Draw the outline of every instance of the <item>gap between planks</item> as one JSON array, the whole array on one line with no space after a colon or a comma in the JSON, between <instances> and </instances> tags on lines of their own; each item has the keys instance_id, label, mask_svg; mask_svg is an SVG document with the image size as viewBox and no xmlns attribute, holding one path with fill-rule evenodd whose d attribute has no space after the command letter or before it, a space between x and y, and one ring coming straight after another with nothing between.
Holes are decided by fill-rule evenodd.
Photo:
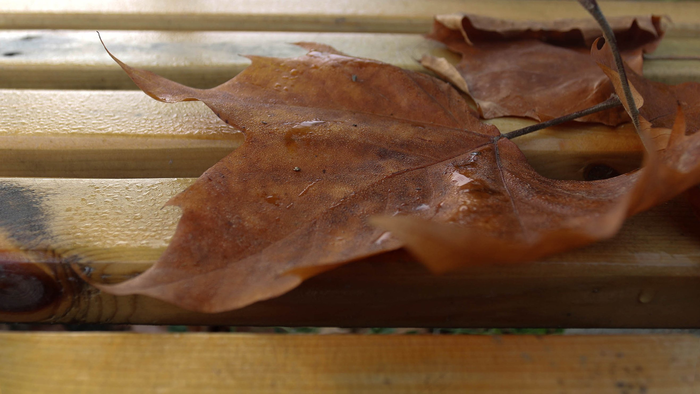
<instances>
[{"instance_id":1,"label":"gap between planks","mask_svg":"<svg viewBox=\"0 0 700 394\"><path fill-rule=\"evenodd\" d=\"M426 71L417 61L424 55L444 57L456 64L458 58L441 44L415 34L233 32L118 32L104 31L102 36L107 46L117 57L135 67L145 68L189 86L201 88L213 87L230 79L247 67L251 61L239 55L287 57L302 56L306 51L290 44L303 41L326 43L349 55L377 60L415 71ZM73 31L0 31L0 47L5 55L0 57L0 87L18 89L136 89L135 85L104 51L95 32ZM689 81L700 81L700 73L694 61L647 60L644 67L645 75L650 79L672 84ZM655 54L659 56L700 56L700 38L667 38L661 41Z\"/></svg>"},{"instance_id":2,"label":"gap between planks","mask_svg":"<svg viewBox=\"0 0 700 394\"><path fill-rule=\"evenodd\" d=\"M469 12L508 19L533 20L564 18L591 18L575 1L541 1L493 0L488 2L475 0L411 1L392 0L388 1L358 0L353 2L328 0L274 0L263 3L255 0L224 0L209 4L184 0L168 2L167 5L157 2L122 2L114 0L97 2L86 0L59 2L44 0L25 1L1 0L0 5L0 29L41 29L195 30L349 31L411 33L427 33L432 25L432 15ZM692 2L645 2L603 1L601 7L607 16L652 14L668 15L674 22L677 34L692 35L698 31L700 16L700 4Z\"/></svg>"},{"instance_id":3,"label":"gap between planks","mask_svg":"<svg viewBox=\"0 0 700 394\"><path fill-rule=\"evenodd\" d=\"M533 393L592 392L603 394L636 393L694 393L697 389L699 338L688 335L568 336L440 336L332 335L178 334L74 333L0 333L0 386L8 393L59 393L94 392L106 393L179 392L218 393L247 392L304 393L310 392L440 393Z\"/></svg>"}]
</instances>

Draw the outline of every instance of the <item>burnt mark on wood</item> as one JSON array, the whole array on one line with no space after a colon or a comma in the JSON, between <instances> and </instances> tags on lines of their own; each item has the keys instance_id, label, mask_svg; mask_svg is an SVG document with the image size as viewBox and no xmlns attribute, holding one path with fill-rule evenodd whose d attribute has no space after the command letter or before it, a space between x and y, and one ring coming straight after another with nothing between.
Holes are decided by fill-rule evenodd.
<instances>
[{"instance_id":1,"label":"burnt mark on wood","mask_svg":"<svg viewBox=\"0 0 700 394\"><path fill-rule=\"evenodd\" d=\"M18 244L23 249L29 249L35 247L49 239L50 235L47 224L47 216L42 206L42 196L38 193L13 183L0 183L0 227L7 236Z\"/></svg>"}]
</instances>

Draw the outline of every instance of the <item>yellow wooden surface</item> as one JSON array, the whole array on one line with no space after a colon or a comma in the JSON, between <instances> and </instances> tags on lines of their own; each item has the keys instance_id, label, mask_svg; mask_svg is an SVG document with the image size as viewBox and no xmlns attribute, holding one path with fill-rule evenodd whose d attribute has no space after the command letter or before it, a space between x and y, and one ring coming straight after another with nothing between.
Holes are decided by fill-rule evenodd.
<instances>
[{"instance_id":1,"label":"yellow wooden surface","mask_svg":"<svg viewBox=\"0 0 700 394\"><path fill-rule=\"evenodd\" d=\"M693 394L698 392L700 338L689 336L553 336L545 337L523 336L333 336L217 334L133 334L1 333L0 338L0 389L3 394L118 393L469 393L594 393L598 394L649 393Z\"/></svg>"},{"instance_id":2,"label":"yellow wooden surface","mask_svg":"<svg viewBox=\"0 0 700 394\"><path fill-rule=\"evenodd\" d=\"M142 177L196 177L241 144L244 136L218 118L202 103L194 102L167 104L155 101L139 91L7 90L0 90L0 170L0 176L131 178ZM618 128L573 123L552 128L515 140L528 157L531 164L543 174L555 178L582 179L585 169L594 164L606 164L621 173L635 168L639 163L641 146L633 130L626 126ZM504 132L531 125L533 121L516 118L490 120Z\"/></svg>"},{"instance_id":3,"label":"yellow wooden surface","mask_svg":"<svg viewBox=\"0 0 700 394\"><path fill-rule=\"evenodd\" d=\"M23 217L12 217L13 212L4 209L5 216L1 219L2 227L12 240L12 234L44 240L45 244L33 247L38 251L46 247L63 256L80 256L83 263L142 263L141 271L154 261L168 244L180 215L179 208L171 206L163 207L168 200L194 182L192 178L170 179L77 179L2 178L2 203L19 209L31 203L33 211L21 210ZM552 266L551 262L591 265L591 273L600 268L609 269L617 265L637 267L637 274L644 274L647 267L685 268L699 272L700 244L696 238L698 231L683 228L683 224L692 225L694 217L688 217L689 205L681 198L675 201L636 216L633 224L612 240L550 258L547 266ZM513 272L534 270L537 264L522 264L520 270L512 268Z\"/></svg>"},{"instance_id":4,"label":"yellow wooden surface","mask_svg":"<svg viewBox=\"0 0 700 394\"><path fill-rule=\"evenodd\" d=\"M84 262L140 262L146 266L166 247L173 233L180 214L177 206L162 207L168 200L194 182L193 178L170 179L61 179L20 178L1 178L3 203L19 208L24 204L32 204L36 210L30 215L23 212L22 218L2 217L2 225L8 235L25 233L30 229L41 229L31 236L50 241L51 250L63 255L80 255ZM551 262L599 265L638 266L638 274L644 274L644 267L684 267L697 270L697 260L700 256L700 245L695 238L699 231L682 227L693 224L693 218L688 216L690 208L683 198L673 201L636 216L615 239L550 258L547 266L552 266ZM520 265L524 271L531 270L533 264ZM6 216L13 213L5 210ZM154 250L146 253L145 248Z\"/></svg>"},{"instance_id":5,"label":"yellow wooden surface","mask_svg":"<svg viewBox=\"0 0 700 394\"><path fill-rule=\"evenodd\" d=\"M203 103L189 102L176 106L160 103L139 92L16 90L0 90L0 165L0 175L5 176L76 177L196 177L241 144L244 136L221 121Z\"/></svg>"},{"instance_id":6,"label":"yellow wooden surface","mask_svg":"<svg viewBox=\"0 0 700 394\"><path fill-rule=\"evenodd\" d=\"M109 49L118 57L136 67L146 68L182 83L197 87L213 87L232 78L251 63L241 55L291 57L303 55L306 51L291 44L297 42L319 42L331 45L353 56L372 58L413 70L424 70L417 60L425 54L437 56L452 56L442 45L416 34L253 32L184 32L102 31L101 35ZM0 56L0 86L9 88L136 89L135 85L104 51L94 31L6 31L0 32L0 48L13 56Z\"/></svg>"},{"instance_id":7,"label":"yellow wooden surface","mask_svg":"<svg viewBox=\"0 0 700 394\"><path fill-rule=\"evenodd\" d=\"M460 58L445 49L443 45L415 34L252 32L183 32L103 31L102 36L109 49L122 60L136 67L146 68L186 85L203 88L215 86L228 80L248 66L249 60L239 55L254 55L284 57L300 56L306 52L290 43L305 41L326 43L350 55L374 59L415 71L427 71L416 61L424 55L445 57L455 64ZM88 31L6 30L0 32L0 54L12 54L0 56L0 88L63 89L136 89L135 85L104 51L94 31ZM644 73L650 79L673 84L688 81L700 81L700 70L695 61L650 60L645 62ZM678 38L668 37L662 41L655 56L700 56L700 38Z\"/></svg>"},{"instance_id":8,"label":"yellow wooden surface","mask_svg":"<svg viewBox=\"0 0 700 394\"><path fill-rule=\"evenodd\" d=\"M532 19L577 18L589 17L577 2L569 1L469 0L387 0L383 1L367 0L342 1L332 0L227 0L211 2L181 0L137 1L96 1L87 0L60 2L45 0L24 1L4 0L0 2L0 28L24 29L43 28L78 29L195 30L258 30L407 32L426 33L430 28L433 14L466 12L519 20ZM602 7L607 16L651 13L666 14L675 22L676 30L697 31L697 22L700 17L700 4L692 1L680 2L639 2L632 7L626 1L604 1Z\"/></svg>"},{"instance_id":9,"label":"yellow wooden surface","mask_svg":"<svg viewBox=\"0 0 700 394\"><path fill-rule=\"evenodd\" d=\"M195 314L143 296L113 297L84 284L74 270L106 283L124 280L148 268L166 247L179 215L176 207L161 209L163 202L193 182L192 178L242 142L242 138L196 102L167 107L135 92L0 90L0 175L38 178L0 178L0 205L13 207L0 217L0 254L4 253L0 274L0 321L255 325L435 326L698 327L700 318L695 312L700 301L700 231L687 203L680 198L631 219L615 239L532 264L509 267L473 267L442 276L431 275L406 254L394 253L358 262L314 278L284 296L232 312L213 315ZM688 336L552 337L340 336L174 335L0 333L0 393L360 392L629 393L697 393L699 338ZM297 41L323 41L354 55L370 57L415 70L421 54L445 55L443 48L416 35L429 31L433 14L462 11L516 19L588 17L576 2L466 1L283 0L267 1L30 1L0 0L0 29L100 29L109 47L125 60L194 86L212 86L230 78L248 64L237 53L290 56L304 52L283 43ZM133 89L133 85L103 53L92 32L16 30L0 32L0 88ZM573 126L544 131L518 141L534 166L549 176L576 178L591 164L606 164L624 172L638 161L638 146L631 131ZM700 3L643 2L634 4L633 14L666 13L676 22L657 55L700 54ZM647 76L666 82L700 79L695 62L651 61L644 66ZM603 2L603 9L609 16L632 13L629 2ZM516 118L493 121L505 132L530 123ZM213 33L209 30L281 30L287 33ZM87 177L120 179L48 179L44 177ZM355 33L292 33L288 31L351 32ZM413 33L384 35L357 32Z\"/></svg>"},{"instance_id":10,"label":"yellow wooden surface","mask_svg":"<svg viewBox=\"0 0 700 394\"><path fill-rule=\"evenodd\" d=\"M134 86L102 51L93 32L16 30L0 32L0 86L17 88L0 92L0 176L37 177L0 179L0 192L5 208L0 239L3 250L22 249L8 254L0 288L0 321L334 325L524 326L698 326L700 317L692 312L700 300L699 229L688 205L679 199L632 219L616 239L529 265L466 269L446 276L431 276L408 255L397 253L359 262L313 279L288 295L227 314L196 315L145 297L111 297L84 284L72 269L79 269L96 280L121 281L148 268L166 247L179 215L177 208L160 209L167 199L188 186L199 173L240 144L242 136L223 124L199 103L172 105L158 103L137 92L25 90L30 88L117 89ZM285 43L296 41L323 41L353 55L377 58L404 67L418 69L417 60L422 54L445 55L445 49L415 33L428 32L433 13L464 11L517 19L547 19L557 17L588 17L576 2L465 1L367 1L341 2L327 1L225 2L28 2L0 1L0 28L101 29L108 46L124 60L196 86L211 86L231 77L248 63L237 53L288 56L304 53ZM547 176L580 179L589 165L606 164L622 172L636 167L640 148L632 131L575 125L546 130L518 140L534 167ZM700 54L698 4L658 2L604 2L607 15L666 13L676 22L658 51L658 55ZM648 61L646 75L665 81L696 79L699 74L693 62ZM492 121L505 132L532 123L519 118ZM281 33L210 32L220 30L287 30ZM363 34L376 31L412 34ZM291 33L297 29L324 33ZM153 29L182 31L144 32Z\"/></svg>"}]
</instances>

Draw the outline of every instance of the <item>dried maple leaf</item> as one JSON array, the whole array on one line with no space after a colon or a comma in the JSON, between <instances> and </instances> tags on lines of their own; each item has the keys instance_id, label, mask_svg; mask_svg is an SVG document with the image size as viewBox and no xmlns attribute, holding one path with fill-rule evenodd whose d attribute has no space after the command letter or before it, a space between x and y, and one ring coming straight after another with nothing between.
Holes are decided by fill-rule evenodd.
<instances>
[{"instance_id":1,"label":"dried maple leaf","mask_svg":"<svg viewBox=\"0 0 700 394\"><path fill-rule=\"evenodd\" d=\"M439 208L437 202L447 190L441 188L434 173L443 174L445 161L472 159L500 133L495 127L482 124L455 89L437 79L374 61L326 53L312 52L298 59L251 58L253 64L229 82L209 90L192 89L170 81L144 70L133 69L115 59L147 94L162 101L202 100L222 119L245 133L246 143L203 174L196 183L168 203L182 207L183 214L172 241L160 260L149 270L134 279L115 286L100 286L113 294L145 294L196 310L214 312L238 308L259 300L277 296L297 286L305 278L349 261L402 247L396 239L366 223L369 215L409 212L428 218Z\"/></svg>"},{"instance_id":2,"label":"dried maple leaf","mask_svg":"<svg viewBox=\"0 0 700 394\"><path fill-rule=\"evenodd\" d=\"M498 261L526 261L613 235L626 215L637 186L648 171L597 182L556 181L541 177L529 166L523 154L493 126L482 124L457 91L437 79L370 60L353 58L332 53L311 52L304 57L289 59L251 57L252 65L229 82L209 90L189 88L116 60L144 92L165 103L200 99L223 120L246 133L246 143L202 175L196 183L168 203L182 207L183 214L174 237L161 259L144 274L121 284L99 287L114 294L145 294L197 311L214 312L229 310L281 294L299 285L304 279L347 262L407 245L435 269L437 260L451 266L459 256L459 263ZM443 244L426 257L421 246L437 240ZM456 239L468 245L466 249L442 248ZM370 217L380 217L375 221L391 233L368 224ZM475 237L468 240L458 238L465 234Z\"/></svg>"},{"instance_id":3,"label":"dried maple leaf","mask_svg":"<svg viewBox=\"0 0 700 394\"><path fill-rule=\"evenodd\" d=\"M542 121L566 115L592 106L605 100L614 92L606 77L590 58L588 51L593 40L602 33L594 20L561 20L546 22L514 22L474 15L446 15L436 17L433 31L428 37L444 43L452 50L462 55L462 61L455 67L443 59L423 57L422 64L445 78L473 98L482 117L523 116ZM623 17L610 19L624 57L633 69L641 73L643 53L653 51L663 35L659 16L645 17ZM629 120L622 109L613 109L584 117L578 120L615 125Z\"/></svg>"}]
</instances>

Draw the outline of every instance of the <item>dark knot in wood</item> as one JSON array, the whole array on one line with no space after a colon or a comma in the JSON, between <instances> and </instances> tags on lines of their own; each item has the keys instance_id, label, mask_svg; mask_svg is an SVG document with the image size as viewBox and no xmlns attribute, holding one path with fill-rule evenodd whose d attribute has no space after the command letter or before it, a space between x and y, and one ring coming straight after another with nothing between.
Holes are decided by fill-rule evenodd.
<instances>
[{"instance_id":1,"label":"dark knot in wood","mask_svg":"<svg viewBox=\"0 0 700 394\"><path fill-rule=\"evenodd\" d=\"M21 252L7 251L0 251L0 315L4 321L11 315L31 313L50 308L61 301L63 294L62 286L56 279L53 266L58 266L57 261L39 265L28 261L26 257Z\"/></svg>"}]
</instances>

